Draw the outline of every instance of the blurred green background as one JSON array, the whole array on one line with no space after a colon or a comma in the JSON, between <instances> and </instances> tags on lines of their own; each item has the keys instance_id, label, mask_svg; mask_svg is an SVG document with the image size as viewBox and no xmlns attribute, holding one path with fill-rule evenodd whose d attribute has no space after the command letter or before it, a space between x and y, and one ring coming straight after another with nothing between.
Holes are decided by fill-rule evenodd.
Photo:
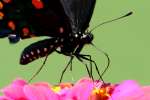
<instances>
[{"instance_id":1,"label":"blurred green background","mask_svg":"<svg viewBox=\"0 0 150 100\"><path fill-rule=\"evenodd\" d=\"M132 16L104 25L100 27L93 31L94 37L95 37L93 43L99 48L103 50L108 53L111 59L111 63L110 68L107 72L103 77L106 82L110 82L114 83L129 79L137 80L141 84L149 84L150 68L150 27L149 29L150 23L150 16L149 12L150 8L150 1L146 0L135 0L137 1L131 0L97 0L95 10L90 24L90 28L91 28L100 23L123 15L129 12L129 11L133 11L134 13ZM19 64L20 55L22 51L26 46L35 41L39 40L39 38L33 38L27 40L21 41L17 44L13 45L10 45L7 39L0 39L0 88L10 83L10 82L18 77L28 80L36 71L41 65L44 59L40 59L30 64L24 66ZM61 72L67 63L70 58L56 53L54 53L49 56L45 66L41 72L32 82L43 81L47 81L54 84L57 84L59 80ZM84 66L80 62L75 59L73 63L73 72L69 72L65 73L64 80L62 81L69 81L74 82L82 77L87 76L87 73ZM93 60L95 60L101 71L104 69L107 62L106 57L102 53L98 51L93 47L88 45L83 49L82 53L92 55ZM95 72L94 77L99 77Z\"/></svg>"}]
</instances>

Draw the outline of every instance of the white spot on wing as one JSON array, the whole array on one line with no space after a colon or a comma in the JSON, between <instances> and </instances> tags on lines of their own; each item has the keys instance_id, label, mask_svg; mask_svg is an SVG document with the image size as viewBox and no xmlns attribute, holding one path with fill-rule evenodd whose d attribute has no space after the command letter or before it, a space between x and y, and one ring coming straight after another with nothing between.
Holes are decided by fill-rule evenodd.
<instances>
[{"instance_id":1,"label":"white spot on wing","mask_svg":"<svg viewBox=\"0 0 150 100\"><path fill-rule=\"evenodd\" d=\"M76 39L78 36L78 34L75 34Z\"/></svg>"},{"instance_id":2,"label":"white spot on wing","mask_svg":"<svg viewBox=\"0 0 150 100\"><path fill-rule=\"evenodd\" d=\"M64 32L64 28L62 27L60 27L59 30L60 33L63 33Z\"/></svg>"},{"instance_id":3,"label":"white spot on wing","mask_svg":"<svg viewBox=\"0 0 150 100\"><path fill-rule=\"evenodd\" d=\"M84 34L83 35L82 37L85 38L88 36Z\"/></svg>"},{"instance_id":4,"label":"white spot on wing","mask_svg":"<svg viewBox=\"0 0 150 100\"><path fill-rule=\"evenodd\" d=\"M49 50L46 48L44 48L44 52L47 52Z\"/></svg>"},{"instance_id":5,"label":"white spot on wing","mask_svg":"<svg viewBox=\"0 0 150 100\"><path fill-rule=\"evenodd\" d=\"M50 48L53 48L55 46L51 45L50 44Z\"/></svg>"},{"instance_id":6,"label":"white spot on wing","mask_svg":"<svg viewBox=\"0 0 150 100\"><path fill-rule=\"evenodd\" d=\"M60 51L61 51L61 48L59 47L55 50Z\"/></svg>"},{"instance_id":7,"label":"white spot on wing","mask_svg":"<svg viewBox=\"0 0 150 100\"><path fill-rule=\"evenodd\" d=\"M23 56L23 60L24 59L27 57Z\"/></svg>"},{"instance_id":8,"label":"white spot on wing","mask_svg":"<svg viewBox=\"0 0 150 100\"><path fill-rule=\"evenodd\" d=\"M37 48L37 53L40 54L40 50L38 49Z\"/></svg>"},{"instance_id":9,"label":"white spot on wing","mask_svg":"<svg viewBox=\"0 0 150 100\"><path fill-rule=\"evenodd\" d=\"M35 52L31 51L31 55L34 55L34 53Z\"/></svg>"},{"instance_id":10,"label":"white spot on wing","mask_svg":"<svg viewBox=\"0 0 150 100\"><path fill-rule=\"evenodd\" d=\"M27 55L26 53L26 57L29 57L28 53Z\"/></svg>"}]
</instances>

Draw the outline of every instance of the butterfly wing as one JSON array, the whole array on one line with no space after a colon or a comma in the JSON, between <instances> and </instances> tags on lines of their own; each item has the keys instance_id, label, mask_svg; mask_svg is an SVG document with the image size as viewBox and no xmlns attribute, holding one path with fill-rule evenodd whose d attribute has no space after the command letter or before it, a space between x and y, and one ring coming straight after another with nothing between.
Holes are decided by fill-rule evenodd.
<instances>
[{"instance_id":1,"label":"butterfly wing","mask_svg":"<svg viewBox=\"0 0 150 100\"><path fill-rule=\"evenodd\" d=\"M37 59L45 56L48 55L54 51L59 45L59 43L55 41L57 41L57 39L55 38L50 38L52 39L47 39L36 42L30 45L24 49L21 55L20 61L21 62L19 63L24 65L29 63Z\"/></svg>"},{"instance_id":2,"label":"butterfly wing","mask_svg":"<svg viewBox=\"0 0 150 100\"><path fill-rule=\"evenodd\" d=\"M65 34L70 33L71 27L70 29L70 24L68 18L65 13L61 3L60 4L60 0L11 0L11 2L6 3L3 1L8 1L6 0L0 0L1 5L4 7L0 8L0 38L6 37L13 34L14 37L15 34L18 38L18 36L22 39L30 38L34 36L44 36L59 37L63 37ZM17 39L13 37L12 39L11 37L12 40L15 39L13 40Z\"/></svg>"},{"instance_id":3,"label":"butterfly wing","mask_svg":"<svg viewBox=\"0 0 150 100\"><path fill-rule=\"evenodd\" d=\"M82 31L80 32L84 32L87 27L89 26L89 22L91 18L95 5L96 0L60 0L64 8L65 12L70 19L72 28L73 31L77 32Z\"/></svg>"},{"instance_id":4,"label":"butterfly wing","mask_svg":"<svg viewBox=\"0 0 150 100\"><path fill-rule=\"evenodd\" d=\"M22 29L26 24L27 26L28 22L26 20L29 15L31 14L29 14L30 12L31 13L29 9L29 7L26 7L29 5L27 1L26 3L25 0L22 0L21 2L18 0L9 0L11 1L4 0L0 0L0 3L2 7L1 7L0 11L1 15L0 24L0 36L1 38L9 36L11 34L19 36L21 33L22 35ZM28 14L25 13L27 13L28 11Z\"/></svg>"},{"instance_id":5,"label":"butterfly wing","mask_svg":"<svg viewBox=\"0 0 150 100\"><path fill-rule=\"evenodd\" d=\"M54 37L64 37L70 33L71 31L70 22L65 12L64 11L63 7L60 1L61 0L43 0L44 6L45 7L41 10L37 10L32 13L32 17L31 15L28 21L29 21L29 23L33 26L33 30L34 28L36 32L36 35L46 35Z\"/></svg>"}]
</instances>

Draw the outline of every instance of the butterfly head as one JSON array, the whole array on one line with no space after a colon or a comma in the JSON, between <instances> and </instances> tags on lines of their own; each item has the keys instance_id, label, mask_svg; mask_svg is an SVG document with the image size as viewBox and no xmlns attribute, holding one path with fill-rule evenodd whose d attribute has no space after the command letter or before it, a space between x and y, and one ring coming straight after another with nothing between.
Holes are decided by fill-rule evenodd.
<instances>
[{"instance_id":1,"label":"butterfly head","mask_svg":"<svg viewBox=\"0 0 150 100\"><path fill-rule=\"evenodd\" d=\"M90 32L85 32L87 33L83 33L81 37L81 40L86 44L90 44L92 42L93 38L94 38L92 33Z\"/></svg>"}]
</instances>

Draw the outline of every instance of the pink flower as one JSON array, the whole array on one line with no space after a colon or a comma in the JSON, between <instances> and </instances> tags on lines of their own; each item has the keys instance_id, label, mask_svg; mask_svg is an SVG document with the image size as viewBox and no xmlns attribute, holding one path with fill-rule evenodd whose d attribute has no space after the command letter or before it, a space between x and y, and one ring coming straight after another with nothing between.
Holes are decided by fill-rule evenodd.
<instances>
[{"instance_id":1,"label":"pink flower","mask_svg":"<svg viewBox=\"0 0 150 100\"><path fill-rule=\"evenodd\" d=\"M128 80L123 82L117 86L116 87L113 92L113 94L112 94L110 99L108 100L150 100L150 87L142 87L134 81L132 80Z\"/></svg>"},{"instance_id":2,"label":"pink flower","mask_svg":"<svg viewBox=\"0 0 150 100\"><path fill-rule=\"evenodd\" d=\"M136 81L128 80L123 82L119 84L107 84L102 82L98 80L93 82L91 79L87 78L83 78L74 84L70 83L62 83L58 85L49 85L49 84L44 82L29 84L28 85L26 81L19 79L15 80L14 82L0 91L4 93L4 96L0 96L0 100L150 100L150 86L146 86L142 87L135 82Z\"/></svg>"},{"instance_id":3,"label":"pink flower","mask_svg":"<svg viewBox=\"0 0 150 100\"><path fill-rule=\"evenodd\" d=\"M6 96L2 96L1 95L0 100L52 100L53 97L53 100L59 100L59 96L52 91L47 83L39 83L30 85L26 82L23 80L15 80L12 84L8 86L1 90L4 94Z\"/></svg>"},{"instance_id":4,"label":"pink flower","mask_svg":"<svg viewBox=\"0 0 150 100\"><path fill-rule=\"evenodd\" d=\"M150 86L145 86L141 88L143 89L141 90L143 90L145 95L147 98L147 100L150 100Z\"/></svg>"},{"instance_id":5,"label":"pink flower","mask_svg":"<svg viewBox=\"0 0 150 100\"><path fill-rule=\"evenodd\" d=\"M88 78L84 78L80 80L69 90L71 91L67 93L66 98L65 100L88 100L89 96L90 95L92 90L93 90L94 85L92 80Z\"/></svg>"},{"instance_id":6,"label":"pink flower","mask_svg":"<svg viewBox=\"0 0 150 100\"><path fill-rule=\"evenodd\" d=\"M16 100L14 99L18 100L16 99L20 100L18 99L22 100L20 99L25 100L26 100L25 93L24 95L23 88L22 87L27 84L24 80L19 80L15 81L10 85L1 90L5 95L5 96L0 97L0 100Z\"/></svg>"}]
</instances>

